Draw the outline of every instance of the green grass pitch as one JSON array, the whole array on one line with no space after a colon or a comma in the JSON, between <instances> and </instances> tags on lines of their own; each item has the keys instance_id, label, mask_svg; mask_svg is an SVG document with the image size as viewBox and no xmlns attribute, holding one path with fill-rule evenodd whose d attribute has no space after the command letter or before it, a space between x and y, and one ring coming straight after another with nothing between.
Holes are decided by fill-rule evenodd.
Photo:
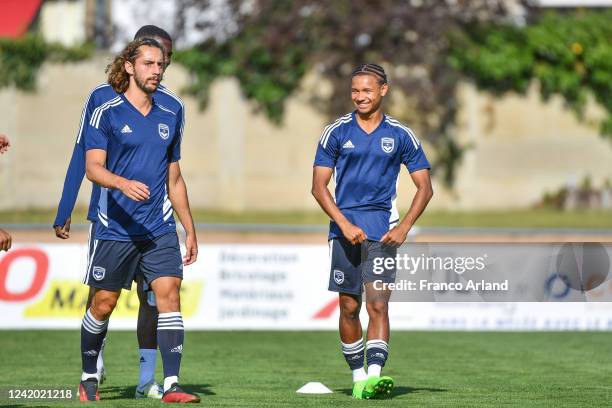
<instances>
[{"instance_id":1,"label":"green grass pitch","mask_svg":"<svg viewBox=\"0 0 612 408\"><path fill-rule=\"evenodd\" d=\"M202 395L202 406L279 407L372 406L383 407L491 407L504 406L527 407L591 407L612 405L612 333L584 332L541 333L465 332L393 332L390 346L390 358L384 372L396 379L396 387L391 397L383 401L357 401L350 398L351 376L340 352L337 332L225 332L187 332L181 374L182 385ZM9 387L33 388L68 387L76 390L80 376L79 331L0 331L0 388L4 391ZM137 343L135 333L110 331L105 352L108 380L101 388L101 406L160 406L158 401L132 399L138 375ZM327 395L299 395L294 392L308 381L321 381L335 392ZM57 406L74 405L80 402L44 402L10 401L0 399L0 406ZM159 358L157 379L161 379L161 362Z\"/></svg>"}]
</instances>

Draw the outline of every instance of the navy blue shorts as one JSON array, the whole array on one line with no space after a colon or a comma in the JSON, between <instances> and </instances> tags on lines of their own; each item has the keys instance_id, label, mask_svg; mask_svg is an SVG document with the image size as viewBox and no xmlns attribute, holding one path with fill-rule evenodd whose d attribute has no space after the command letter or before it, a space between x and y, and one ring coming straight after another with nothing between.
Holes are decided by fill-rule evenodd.
<instances>
[{"instance_id":1,"label":"navy blue shorts","mask_svg":"<svg viewBox=\"0 0 612 408\"><path fill-rule=\"evenodd\" d=\"M395 259L397 252L397 248L374 241L367 240L360 245L353 245L343 237L329 240L331 264L328 290L343 293L361 296L364 284L379 281L386 283L395 283L396 273L395 266L388 268L383 267L384 259L391 257Z\"/></svg>"},{"instance_id":2,"label":"navy blue shorts","mask_svg":"<svg viewBox=\"0 0 612 408\"><path fill-rule=\"evenodd\" d=\"M162 235L152 240L138 241L130 241L90 240L90 249L87 269L84 283L92 287L113 291L119 290L123 288L129 290L138 273L143 275L145 283L145 289L154 280L162 276L183 277L183 267L178 238L175 232Z\"/></svg>"}]
</instances>

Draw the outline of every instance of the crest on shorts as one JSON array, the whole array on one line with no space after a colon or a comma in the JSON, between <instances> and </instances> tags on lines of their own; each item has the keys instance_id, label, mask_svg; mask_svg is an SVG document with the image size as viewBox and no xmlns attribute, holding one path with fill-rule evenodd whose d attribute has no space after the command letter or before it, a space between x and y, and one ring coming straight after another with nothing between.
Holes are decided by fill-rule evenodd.
<instances>
[{"instance_id":1,"label":"crest on shorts","mask_svg":"<svg viewBox=\"0 0 612 408\"><path fill-rule=\"evenodd\" d=\"M344 272L335 269L333 272L334 281L338 284L341 285L343 282L344 284Z\"/></svg>"},{"instance_id":2,"label":"crest on shorts","mask_svg":"<svg viewBox=\"0 0 612 408\"><path fill-rule=\"evenodd\" d=\"M105 274L105 268L97 266L94 266L92 271L93 277L96 281L100 281L104 278Z\"/></svg>"},{"instance_id":3,"label":"crest on shorts","mask_svg":"<svg viewBox=\"0 0 612 408\"><path fill-rule=\"evenodd\" d=\"M169 135L169 129L168 125L161 123L159 123L158 126L158 131L161 138L165 140L168 139Z\"/></svg>"},{"instance_id":4,"label":"crest on shorts","mask_svg":"<svg viewBox=\"0 0 612 408\"><path fill-rule=\"evenodd\" d=\"M394 138L384 137L381 140L381 144L382 150L386 153L391 153L394 149Z\"/></svg>"}]
</instances>

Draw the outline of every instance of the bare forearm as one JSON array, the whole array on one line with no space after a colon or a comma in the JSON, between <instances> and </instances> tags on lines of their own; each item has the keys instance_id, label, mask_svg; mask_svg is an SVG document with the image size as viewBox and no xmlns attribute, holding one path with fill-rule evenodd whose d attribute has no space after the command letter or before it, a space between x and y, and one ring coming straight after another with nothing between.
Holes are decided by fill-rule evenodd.
<instances>
[{"instance_id":1,"label":"bare forearm","mask_svg":"<svg viewBox=\"0 0 612 408\"><path fill-rule=\"evenodd\" d=\"M88 179L93 182L101 186L106 188L117 189L121 189L123 184L128 180L111 172L99 163L87 163L86 170L86 174Z\"/></svg>"},{"instance_id":2,"label":"bare forearm","mask_svg":"<svg viewBox=\"0 0 612 408\"><path fill-rule=\"evenodd\" d=\"M326 186L315 186L312 190L312 194L320 206L327 215L335 222L340 226L344 225L349 222L342 213L336 204L329 190Z\"/></svg>"},{"instance_id":3,"label":"bare forearm","mask_svg":"<svg viewBox=\"0 0 612 408\"><path fill-rule=\"evenodd\" d=\"M190 208L186 185L183 178L179 177L175 182L169 184L169 198L174 209L187 235L191 235L195 236L195 229Z\"/></svg>"}]
</instances>

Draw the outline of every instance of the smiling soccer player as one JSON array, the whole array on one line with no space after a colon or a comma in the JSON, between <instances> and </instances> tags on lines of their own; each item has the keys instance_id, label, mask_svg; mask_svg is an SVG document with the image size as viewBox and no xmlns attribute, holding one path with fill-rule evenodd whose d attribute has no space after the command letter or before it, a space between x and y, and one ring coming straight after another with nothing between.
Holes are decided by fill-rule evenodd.
<instances>
[{"instance_id":1,"label":"smiling soccer player","mask_svg":"<svg viewBox=\"0 0 612 408\"><path fill-rule=\"evenodd\" d=\"M356 110L343 116L325 128L320 138L314 162L312 192L318 203L331 219L329 237L331 260L329 290L339 292L340 314L339 326L342 351L353 374L353 397L359 399L387 395L395 384L390 377L380 375L388 357L389 329L388 304L391 293L388 289L376 290L373 281L395 282L395 267L380 274L373 273L374 258L395 258L397 247L404 242L410 229L425 208L433 194L430 177L430 167L419 141L408 127L382 112L381 103L389 88L386 73L380 65L366 64L357 67L351 75L351 96ZM406 166L417 189L409 210L400 222L395 202L398 176L402 164ZM361 296L364 286L369 322L365 347L359 315L362 301ZM328 188L332 173L336 177L335 201ZM368 371L364 369L364 350L367 357Z\"/></svg>"}]
</instances>

